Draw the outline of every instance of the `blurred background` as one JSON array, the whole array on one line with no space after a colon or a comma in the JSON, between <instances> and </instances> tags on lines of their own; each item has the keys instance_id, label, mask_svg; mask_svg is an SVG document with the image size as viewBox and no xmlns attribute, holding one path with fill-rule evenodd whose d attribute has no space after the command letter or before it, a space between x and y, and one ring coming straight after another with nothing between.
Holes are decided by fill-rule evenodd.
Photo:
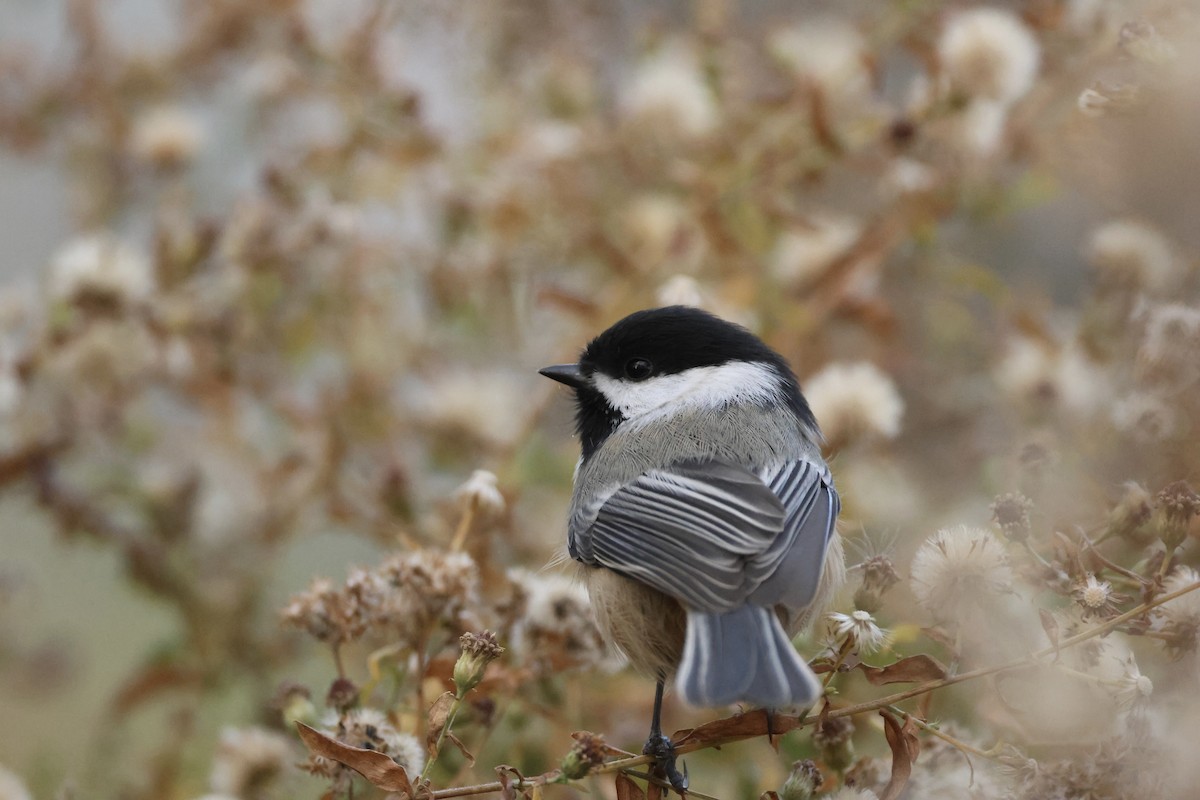
<instances>
[{"instance_id":1,"label":"blurred background","mask_svg":"<svg viewBox=\"0 0 1200 800\"><path fill-rule=\"evenodd\" d=\"M1198 7L1187 0L1027 0L1023 2L633 2L365 0L0 0L0 797L320 797L331 777L306 775L288 704L307 692L316 720L340 671L401 735L416 734L459 632L489 625L511 652L462 736L480 763L438 763L435 786L489 779L500 762L534 773L554 767L582 727L627 750L640 748L653 691L596 642L584 594L546 565L561 547L576 451L568 396L535 370L573 357L592 335L639 307L695 304L752 328L791 361L827 435L853 566L883 556L900 580L875 613L896 655L921 652L977 667L1046 643L1037 608L1070 614L1090 576L1117 587L1082 618L1090 622L1185 582L1197 558L1193 485L1200 481L1199 96L1195 90ZM1094 798L1129 796L1134 778L1072 774L1073 744L1097 748L1133 726L1123 703L1100 722L1072 705L1053 725L1025 700L959 687L934 707L987 746L1003 739L1063 767L971 784L959 759L930 758L908 797L1050 796L1043 780L1090 787ZM1196 768L1173 749L1196 718L1195 603L1121 633L1120 662L1135 653L1156 689L1138 724L1154 731L1156 797L1181 797ZM909 561L930 535L958 524L1002 542L1012 573L997 644L972 648L969 619L941 621ZM876 722L857 730L857 784L801 735L778 756L762 743L689 757L694 787L727 798L778 788L796 757L815 757L836 785L880 788L869 767L888 751ZM312 615L352 589L358 567L400 591L458 568L412 649L385 653L400 623L370 617L321 628ZM670 704L668 728L714 717ZM1087 536L1105 540L1104 563L1088 555ZM827 644L820 629L801 643L810 656ZM848 677L847 699L879 691ZM850 611L861 568L837 609Z\"/></svg>"}]
</instances>

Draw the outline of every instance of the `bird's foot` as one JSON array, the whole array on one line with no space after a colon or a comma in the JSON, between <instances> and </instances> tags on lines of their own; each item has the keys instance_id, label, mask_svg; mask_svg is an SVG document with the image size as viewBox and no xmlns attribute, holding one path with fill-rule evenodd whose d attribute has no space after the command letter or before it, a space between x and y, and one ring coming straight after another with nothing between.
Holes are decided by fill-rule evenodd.
<instances>
[{"instance_id":1,"label":"bird's foot","mask_svg":"<svg viewBox=\"0 0 1200 800\"><path fill-rule=\"evenodd\" d=\"M675 791L684 796L688 787L688 780L686 763L682 773L676 768L676 754L674 745L668 737L660 733L652 733L646 742L642 751L644 755L652 756L655 761L654 772L667 780Z\"/></svg>"}]
</instances>

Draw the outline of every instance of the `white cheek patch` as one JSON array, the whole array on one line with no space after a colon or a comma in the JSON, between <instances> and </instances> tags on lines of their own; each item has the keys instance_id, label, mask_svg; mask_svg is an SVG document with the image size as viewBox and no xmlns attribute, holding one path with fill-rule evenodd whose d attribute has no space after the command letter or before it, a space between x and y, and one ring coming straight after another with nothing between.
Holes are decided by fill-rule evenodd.
<instances>
[{"instance_id":1,"label":"white cheek patch","mask_svg":"<svg viewBox=\"0 0 1200 800\"><path fill-rule=\"evenodd\" d=\"M592 375L593 385L604 395L610 405L630 420L655 412L677 413L682 411L717 408L731 404L753 402L766 404L777 400L781 394L779 377L772 367L762 363L739 361L715 366L695 367L676 374L657 376L641 382L615 379L599 373Z\"/></svg>"}]
</instances>

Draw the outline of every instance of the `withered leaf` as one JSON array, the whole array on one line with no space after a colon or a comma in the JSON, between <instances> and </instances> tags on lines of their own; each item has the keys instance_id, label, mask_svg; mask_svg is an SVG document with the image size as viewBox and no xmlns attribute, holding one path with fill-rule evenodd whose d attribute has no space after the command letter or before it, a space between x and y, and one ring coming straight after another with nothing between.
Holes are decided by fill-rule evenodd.
<instances>
[{"instance_id":1,"label":"withered leaf","mask_svg":"<svg viewBox=\"0 0 1200 800\"><path fill-rule=\"evenodd\" d=\"M778 793L772 790L773 791L769 791L763 792L760 796L759 800L779 800L779 796Z\"/></svg>"},{"instance_id":2,"label":"withered leaf","mask_svg":"<svg viewBox=\"0 0 1200 800\"><path fill-rule=\"evenodd\" d=\"M932 657L924 654L912 655L881 668L860 663L859 668L870 683L874 685L881 685L906 682L925 682L943 679L948 675L945 667Z\"/></svg>"},{"instance_id":3,"label":"withered leaf","mask_svg":"<svg viewBox=\"0 0 1200 800\"><path fill-rule=\"evenodd\" d=\"M444 692L432 705L428 713L428 723L426 737L426 749L429 758L437 758L437 744L445 727L451 709L454 703L455 695L451 692Z\"/></svg>"},{"instance_id":4,"label":"withered leaf","mask_svg":"<svg viewBox=\"0 0 1200 800\"><path fill-rule=\"evenodd\" d=\"M617 800L646 800L646 795L636 783L628 776L621 772L617 772L615 776L615 785Z\"/></svg>"},{"instance_id":5,"label":"withered leaf","mask_svg":"<svg viewBox=\"0 0 1200 800\"><path fill-rule=\"evenodd\" d=\"M885 711L880 711L885 723L885 735L892 753L892 770L888 783L879 796L879 800L896 800L902 793L911 775L913 765L919 753L919 741L915 732L915 728L910 717L902 727L895 716Z\"/></svg>"},{"instance_id":6,"label":"withered leaf","mask_svg":"<svg viewBox=\"0 0 1200 800\"><path fill-rule=\"evenodd\" d=\"M692 729L686 729L676 732L673 739L676 746L686 743L703 745L712 743L766 735L768 731L773 734L783 734L795 729L799 721L799 717L777 714L772 714L769 719L771 729L768 729L768 717L765 710L758 709L744 714L739 714L709 722Z\"/></svg>"},{"instance_id":7,"label":"withered leaf","mask_svg":"<svg viewBox=\"0 0 1200 800\"><path fill-rule=\"evenodd\" d=\"M311 753L340 763L357 772L375 786L383 790L412 796L413 788L405 770L387 755L378 751L354 747L338 741L301 722L296 722L297 728L301 739Z\"/></svg>"},{"instance_id":8,"label":"withered leaf","mask_svg":"<svg viewBox=\"0 0 1200 800\"><path fill-rule=\"evenodd\" d=\"M475 765L475 758L472 753L468 750L464 744L454 733L447 731L446 738L455 745L467 760L470 766Z\"/></svg>"},{"instance_id":9,"label":"withered leaf","mask_svg":"<svg viewBox=\"0 0 1200 800\"><path fill-rule=\"evenodd\" d=\"M495 769L498 776L498 781L501 785L501 800L516 800L518 788L524 781L524 777L516 768L509 765L498 765Z\"/></svg>"}]
</instances>

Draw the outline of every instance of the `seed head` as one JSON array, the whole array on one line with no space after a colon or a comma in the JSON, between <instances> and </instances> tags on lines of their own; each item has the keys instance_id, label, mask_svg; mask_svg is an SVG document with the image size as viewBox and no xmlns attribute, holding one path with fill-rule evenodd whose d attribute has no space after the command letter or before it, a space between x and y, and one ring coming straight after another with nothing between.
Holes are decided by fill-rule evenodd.
<instances>
[{"instance_id":1,"label":"seed head","mask_svg":"<svg viewBox=\"0 0 1200 800\"><path fill-rule=\"evenodd\" d=\"M1130 481L1125 484L1123 496L1109 513L1107 534L1124 538L1133 535L1149 521L1154 510L1152 498L1147 490L1135 482Z\"/></svg>"},{"instance_id":2,"label":"seed head","mask_svg":"<svg viewBox=\"0 0 1200 800\"><path fill-rule=\"evenodd\" d=\"M258 727L237 728L227 727L221 731L210 776L210 787L213 792L238 797L256 797L269 795L269 790L290 767L294 756L288 739L277 733Z\"/></svg>"},{"instance_id":3,"label":"seed head","mask_svg":"<svg viewBox=\"0 0 1200 800\"><path fill-rule=\"evenodd\" d=\"M1172 247L1163 234L1146 223L1132 219L1116 219L1103 224L1092 232L1085 248L1085 256L1097 271L1102 284L1134 290L1145 289L1156 291L1168 287L1178 275L1177 262Z\"/></svg>"},{"instance_id":4,"label":"seed head","mask_svg":"<svg viewBox=\"0 0 1200 800\"><path fill-rule=\"evenodd\" d=\"M1161 605L1152 612L1152 628L1165 636L1168 652L1177 657L1196 650L1198 638L1200 638L1200 589L1185 594ZM1188 566L1176 566L1164 582L1163 590L1164 594L1170 594L1192 585L1200 581L1200 573Z\"/></svg>"},{"instance_id":5,"label":"seed head","mask_svg":"<svg viewBox=\"0 0 1200 800\"><path fill-rule=\"evenodd\" d=\"M502 515L506 506L505 499L497 487L498 480L495 474L486 470L475 470L467 481L462 484L454 493L454 497L466 507L474 509L492 517Z\"/></svg>"},{"instance_id":6,"label":"seed head","mask_svg":"<svg viewBox=\"0 0 1200 800\"><path fill-rule=\"evenodd\" d=\"M1182 543L1188 532L1192 517L1200 513L1200 494L1196 493L1186 481L1176 481L1160 491L1156 498L1156 519L1160 537L1168 549L1167 556Z\"/></svg>"},{"instance_id":7,"label":"seed head","mask_svg":"<svg viewBox=\"0 0 1200 800\"><path fill-rule=\"evenodd\" d=\"M807 380L805 388L807 399L830 442L844 442L860 438L880 437L890 439L898 435L905 405L890 377L877 367L867 362L831 363Z\"/></svg>"},{"instance_id":8,"label":"seed head","mask_svg":"<svg viewBox=\"0 0 1200 800\"><path fill-rule=\"evenodd\" d=\"M1029 91L1037 74L1040 58L1039 46L1033 35L1021 20L1011 12L995 8L976 8L955 14L948 22L938 42L938 53L941 64L953 87L968 97L1010 103L1019 99Z\"/></svg>"},{"instance_id":9,"label":"seed head","mask_svg":"<svg viewBox=\"0 0 1200 800\"><path fill-rule=\"evenodd\" d=\"M465 633L459 638L462 652L454 667L453 676L458 696L463 696L482 681L488 664L495 660L504 652L504 648L498 644L495 634L486 630L480 633Z\"/></svg>"},{"instance_id":10,"label":"seed head","mask_svg":"<svg viewBox=\"0 0 1200 800\"><path fill-rule=\"evenodd\" d=\"M835 648L848 641L854 649L864 654L875 652L885 645L889 639L889 633L878 626L871 614L862 610L857 610L848 615L836 612L828 614L829 634Z\"/></svg>"},{"instance_id":11,"label":"seed head","mask_svg":"<svg viewBox=\"0 0 1200 800\"><path fill-rule=\"evenodd\" d=\"M855 761L853 742L854 725L849 716L823 719L813 728L812 739L823 763L840 773L850 766Z\"/></svg>"},{"instance_id":12,"label":"seed head","mask_svg":"<svg viewBox=\"0 0 1200 800\"><path fill-rule=\"evenodd\" d=\"M990 531L961 525L954 528L940 530L920 547L914 557L911 568L913 592L922 606L938 619L956 618L965 607L975 607L982 601L1011 591L1012 575L1002 543Z\"/></svg>"},{"instance_id":13,"label":"seed head","mask_svg":"<svg viewBox=\"0 0 1200 800\"><path fill-rule=\"evenodd\" d=\"M577 733L575 743L571 750L563 760L560 767L564 776L572 780L577 780L583 778L593 769L603 764L607 752L605 740L602 735L585 732Z\"/></svg>"},{"instance_id":14,"label":"seed head","mask_svg":"<svg viewBox=\"0 0 1200 800\"><path fill-rule=\"evenodd\" d=\"M876 555L866 560L862 566L862 580L854 596L854 608L874 614L881 608L883 595L900 579L890 558L883 555Z\"/></svg>"},{"instance_id":15,"label":"seed head","mask_svg":"<svg viewBox=\"0 0 1200 800\"><path fill-rule=\"evenodd\" d=\"M817 790L823 784L823 777L813 761L807 759L794 762L791 772L779 792L779 800L811 800Z\"/></svg>"},{"instance_id":16,"label":"seed head","mask_svg":"<svg viewBox=\"0 0 1200 800\"><path fill-rule=\"evenodd\" d=\"M1022 541L1028 538L1031 529L1030 512L1033 507L1033 502L1018 491L998 496L991 506L993 519L1007 538L1016 541Z\"/></svg>"}]
</instances>

